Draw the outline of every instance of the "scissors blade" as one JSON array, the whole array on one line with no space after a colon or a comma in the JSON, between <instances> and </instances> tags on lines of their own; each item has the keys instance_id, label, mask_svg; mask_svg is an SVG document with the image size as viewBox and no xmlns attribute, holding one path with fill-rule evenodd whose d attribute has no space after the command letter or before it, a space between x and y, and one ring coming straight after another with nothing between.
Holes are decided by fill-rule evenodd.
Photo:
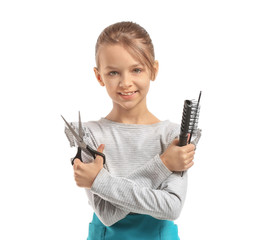
<instances>
[{"instance_id":1,"label":"scissors blade","mask_svg":"<svg viewBox=\"0 0 257 240\"><path fill-rule=\"evenodd\" d=\"M83 142L83 139L79 136L71 126L64 118L62 115L61 116L65 122L67 126L71 132L80 144L84 143Z\"/></svg>"},{"instance_id":2,"label":"scissors blade","mask_svg":"<svg viewBox=\"0 0 257 240\"><path fill-rule=\"evenodd\" d=\"M84 131L82 127L82 124L80 114L80 110L79 113L79 136L83 139L84 134L85 136Z\"/></svg>"}]
</instances>

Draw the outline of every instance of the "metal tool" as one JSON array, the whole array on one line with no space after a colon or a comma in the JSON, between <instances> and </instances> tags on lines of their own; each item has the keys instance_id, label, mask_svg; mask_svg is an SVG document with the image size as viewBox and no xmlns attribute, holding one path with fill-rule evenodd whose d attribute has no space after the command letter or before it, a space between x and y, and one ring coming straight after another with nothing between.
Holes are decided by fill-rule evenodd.
<instances>
[{"instance_id":1,"label":"metal tool","mask_svg":"<svg viewBox=\"0 0 257 240\"><path fill-rule=\"evenodd\" d=\"M65 122L67 126L77 141L78 146L78 150L76 156L71 160L72 165L74 164L74 160L77 158L80 159L81 162L83 162L82 160L81 151L86 151L87 149L94 158L95 159L97 155L101 155L99 156L103 157L103 164L105 164L105 155L102 153L95 150L88 145L83 141L83 137L85 134L84 130L83 129L81 121L80 112L79 113L79 134L77 134L75 130L72 127L64 118L61 114L61 116Z\"/></svg>"},{"instance_id":2,"label":"metal tool","mask_svg":"<svg viewBox=\"0 0 257 240\"><path fill-rule=\"evenodd\" d=\"M197 132L199 115L200 109L200 105L199 105L202 92L200 90L198 101L194 100L185 100L184 102L184 106L182 118L180 133L179 140L179 146L184 146L190 143L191 141L192 135L196 133ZM182 172L181 175L182 177L184 172Z\"/></svg>"}]
</instances>

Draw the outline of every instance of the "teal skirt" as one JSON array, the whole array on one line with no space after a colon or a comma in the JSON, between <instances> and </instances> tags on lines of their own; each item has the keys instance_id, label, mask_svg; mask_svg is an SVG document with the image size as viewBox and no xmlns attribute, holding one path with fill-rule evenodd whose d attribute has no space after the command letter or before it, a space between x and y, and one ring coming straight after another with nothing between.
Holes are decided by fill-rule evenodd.
<instances>
[{"instance_id":1,"label":"teal skirt","mask_svg":"<svg viewBox=\"0 0 257 240\"><path fill-rule=\"evenodd\" d=\"M92 222L89 225L89 232L87 240L149 240L179 240L177 224L176 226L173 221L156 219L148 215L144 215L138 214L128 215L123 219L108 227L104 225L94 213Z\"/></svg>"}]
</instances>

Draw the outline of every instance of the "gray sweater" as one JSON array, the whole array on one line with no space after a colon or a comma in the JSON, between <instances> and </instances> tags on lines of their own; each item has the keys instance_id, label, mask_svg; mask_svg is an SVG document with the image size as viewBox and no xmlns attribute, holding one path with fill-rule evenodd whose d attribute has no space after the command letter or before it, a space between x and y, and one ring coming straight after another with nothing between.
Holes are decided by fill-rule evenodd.
<instances>
[{"instance_id":1,"label":"gray sweater","mask_svg":"<svg viewBox=\"0 0 257 240\"><path fill-rule=\"evenodd\" d=\"M187 187L187 172L181 177L180 173L172 172L161 161L160 156L168 146L179 133L179 125L173 123L168 120L153 124L148 125L126 124L115 122L102 118L98 121L91 121L83 123L83 128L85 132L84 141L96 150L100 144L105 144L104 154L106 155L106 163L95 179L91 188L86 190L89 202L98 218L108 227L132 213L149 215L157 219L168 220L175 220L179 215L183 206L185 199ZM71 147L77 146L76 141L69 129L65 125L65 133L69 140ZM93 158L89 152L82 152L82 160L86 163L93 161ZM78 133L78 122L71 122L73 127Z\"/></svg>"}]
</instances>

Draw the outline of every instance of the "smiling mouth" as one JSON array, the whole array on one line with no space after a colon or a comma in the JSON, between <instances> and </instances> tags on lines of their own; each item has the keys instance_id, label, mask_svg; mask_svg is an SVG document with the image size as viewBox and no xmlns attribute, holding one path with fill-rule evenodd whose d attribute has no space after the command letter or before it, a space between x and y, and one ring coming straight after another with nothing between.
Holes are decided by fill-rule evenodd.
<instances>
[{"instance_id":1,"label":"smiling mouth","mask_svg":"<svg viewBox=\"0 0 257 240\"><path fill-rule=\"evenodd\" d=\"M139 91L134 91L132 92L127 92L125 93L119 92L120 95L127 96L133 95L135 93Z\"/></svg>"}]
</instances>

